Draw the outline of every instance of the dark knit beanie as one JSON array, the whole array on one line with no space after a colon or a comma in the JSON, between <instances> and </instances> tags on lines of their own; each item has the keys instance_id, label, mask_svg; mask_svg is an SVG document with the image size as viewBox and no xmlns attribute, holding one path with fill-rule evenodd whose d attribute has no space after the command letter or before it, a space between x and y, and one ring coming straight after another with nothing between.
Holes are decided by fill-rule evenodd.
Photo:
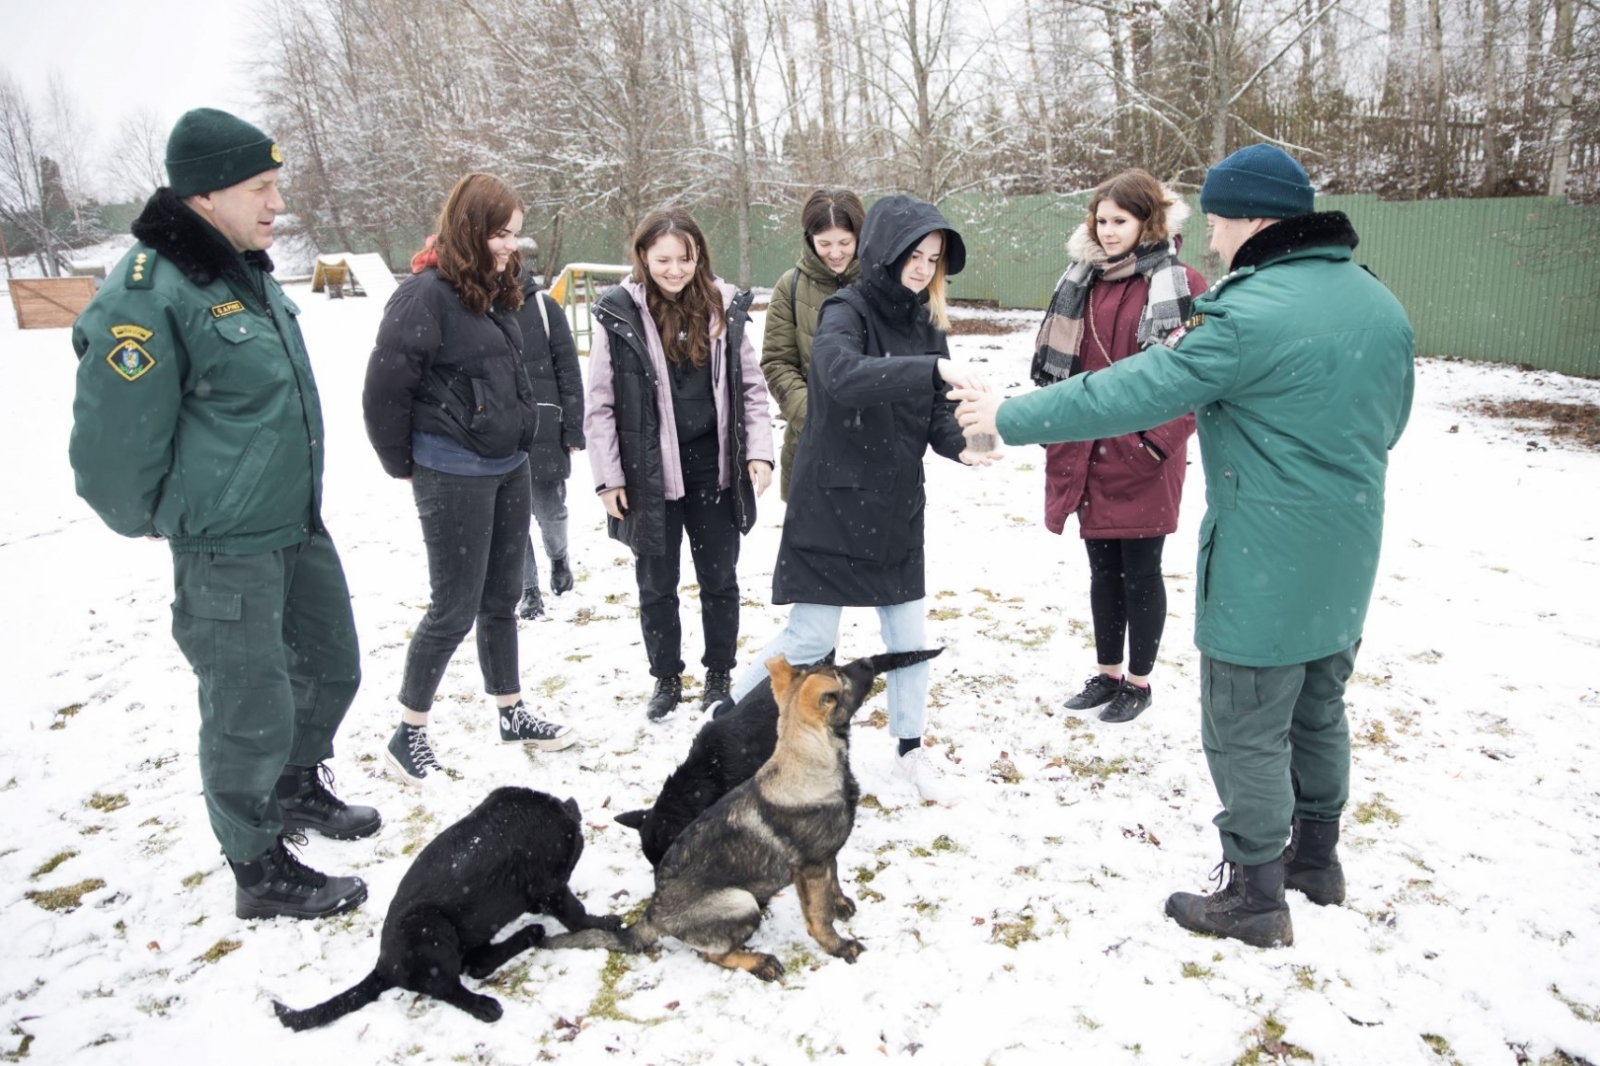
<instances>
[{"instance_id":1,"label":"dark knit beanie","mask_svg":"<svg viewBox=\"0 0 1600 1066\"><path fill-rule=\"evenodd\" d=\"M167 143L165 163L172 192L180 198L204 194L229 187L254 176L283 165L283 156L277 144L257 127L224 111L202 108L188 111L177 121Z\"/></svg>"},{"instance_id":2,"label":"dark knit beanie","mask_svg":"<svg viewBox=\"0 0 1600 1066\"><path fill-rule=\"evenodd\" d=\"M1294 158L1275 145L1257 144L1235 151L1207 172L1201 192L1201 208L1204 213L1237 219L1260 218L1282 219L1312 213L1314 191L1306 171Z\"/></svg>"}]
</instances>

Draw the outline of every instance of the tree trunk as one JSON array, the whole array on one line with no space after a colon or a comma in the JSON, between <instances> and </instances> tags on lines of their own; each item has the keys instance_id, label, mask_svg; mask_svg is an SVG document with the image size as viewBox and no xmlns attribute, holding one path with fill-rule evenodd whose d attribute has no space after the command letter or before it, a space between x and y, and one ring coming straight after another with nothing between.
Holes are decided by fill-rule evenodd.
<instances>
[{"instance_id":1,"label":"tree trunk","mask_svg":"<svg viewBox=\"0 0 1600 1066\"><path fill-rule=\"evenodd\" d=\"M1430 76L1432 80L1432 122L1433 128L1431 192L1441 198L1447 195L1449 186L1449 141L1447 121L1448 98L1445 75L1441 0L1429 0L1427 9L1430 59Z\"/></svg>"},{"instance_id":2,"label":"tree trunk","mask_svg":"<svg viewBox=\"0 0 1600 1066\"><path fill-rule=\"evenodd\" d=\"M1407 0L1389 0L1389 27L1380 110L1385 113L1396 111L1402 106L1404 90L1404 58L1407 23ZM1537 4L1537 0L1529 1Z\"/></svg>"},{"instance_id":3,"label":"tree trunk","mask_svg":"<svg viewBox=\"0 0 1600 1066\"><path fill-rule=\"evenodd\" d=\"M1555 88L1553 121L1551 125L1551 156L1546 195L1553 197L1566 197L1571 150L1570 140L1573 121L1574 96L1573 71L1574 0L1556 0L1555 36L1552 46Z\"/></svg>"},{"instance_id":4,"label":"tree trunk","mask_svg":"<svg viewBox=\"0 0 1600 1066\"><path fill-rule=\"evenodd\" d=\"M1498 64L1499 0L1484 0L1483 15L1483 91L1485 103L1482 134L1484 159L1481 189L1483 195L1494 196L1499 194L1504 180L1500 140L1500 109L1501 90Z\"/></svg>"},{"instance_id":5,"label":"tree trunk","mask_svg":"<svg viewBox=\"0 0 1600 1066\"><path fill-rule=\"evenodd\" d=\"M822 157L830 177L834 172L834 164L840 153L840 144L834 111L833 52L830 23L827 7L827 0L815 0L813 7L813 16L820 84L820 99L822 130Z\"/></svg>"},{"instance_id":6,"label":"tree trunk","mask_svg":"<svg viewBox=\"0 0 1600 1066\"><path fill-rule=\"evenodd\" d=\"M747 289L751 282L751 247L750 220L751 188L746 101L747 83L750 61L742 2L736 1L728 6L730 26L734 122L734 173L738 254L738 287ZM747 103L753 111L753 98Z\"/></svg>"}]
</instances>

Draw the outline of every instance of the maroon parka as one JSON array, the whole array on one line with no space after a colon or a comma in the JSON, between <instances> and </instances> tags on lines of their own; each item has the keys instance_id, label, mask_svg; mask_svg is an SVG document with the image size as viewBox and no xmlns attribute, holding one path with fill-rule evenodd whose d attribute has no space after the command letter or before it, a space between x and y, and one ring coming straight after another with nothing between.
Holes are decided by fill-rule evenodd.
<instances>
[{"instance_id":1,"label":"maroon parka","mask_svg":"<svg viewBox=\"0 0 1600 1066\"><path fill-rule=\"evenodd\" d=\"M1176 531L1186 466L1187 439L1195 430L1195 416L1191 413L1143 432L1091 441L1047 445L1046 450L1045 524L1053 533L1062 534L1068 515L1077 512L1081 536L1086 539L1132 539L1167 535ZM1138 274L1118 281L1098 280L1090 291L1079 352L1082 370L1089 373L1138 354L1137 331L1149 288L1148 279ZM1199 272L1187 267L1191 296L1206 291L1206 282ZM1158 460L1144 446L1147 441L1165 457Z\"/></svg>"}]
</instances>

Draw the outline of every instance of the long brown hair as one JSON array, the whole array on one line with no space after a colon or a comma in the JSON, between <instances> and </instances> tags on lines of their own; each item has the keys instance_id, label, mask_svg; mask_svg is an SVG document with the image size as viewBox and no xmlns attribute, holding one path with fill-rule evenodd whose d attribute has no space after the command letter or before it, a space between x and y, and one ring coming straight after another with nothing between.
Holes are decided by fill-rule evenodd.
<instances>
[{"instance_id":1,"label":"long brown hair","mask_svg":"<svg viewBox=\"0 0 1600 1066\"><path fill-rule=\"evenodd\" d=\"M633 279L645 287L648 310L658 329L666 357L675 367L687 362L697 369L709 362L711 339L724 333L725 319L722 297L715 283L709 250L700 227L685 209L673 207L650 212L635 231L631 243ZM688 284L674 297L663 292L650 275L646 258L649 249L664 236L675 236L682 240L694 264L694 272Z\"/></svg>"},{"instance_id":2,"label":"long brown hair","mask_svg":"<svg viewBox=\"0 0 1600 1066\"><path fill-rule=\"evenodd\" d=\"M491 175L473 172L460 179L448 195L437 222L436 256L438 272L453 286L466 310L475 315L485 314L493 303L513 312L522 306L522 293L518 278L521 271L520 254L514 252L503 271L497 271L486 242L510 223L513 213L525 210L522 202L510 185Z\"/></svg>"},{"instance_id":3,"label":"long brown hair","mask_svg":"<svg viewBox=\"0 0 1600 1066\"><path fill-rule=\"evenodd\" d=\"M1097 217L1099 203L1112 200L1141 222L1141 231L1137 244L1151 244L1168 239L1167 212L1172 203L1164 186L1148 172L1139 168L1131 168L1108 178L1097 187L1089 203L1086 227L1089 236L1098 246Z\"/></svg>"}]
</instances>

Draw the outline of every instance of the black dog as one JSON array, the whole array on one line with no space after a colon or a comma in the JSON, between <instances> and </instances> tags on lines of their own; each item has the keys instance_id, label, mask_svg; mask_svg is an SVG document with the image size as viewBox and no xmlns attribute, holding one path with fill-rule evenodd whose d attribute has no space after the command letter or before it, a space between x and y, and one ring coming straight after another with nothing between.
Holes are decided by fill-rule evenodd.
<instances>
[{"instance_id":1,"label":"black dog","mask_svg":"<svg viewBox=\"0 0 1600 1066\"><path fill-rule=\"evenodd\" d=\"M550 914L571 929L620 929L619 917L591 917L567 885L584 847L578 804L521 787L503 787L494 791L476 808L422 849L400 883L386 915L377 965L362 982L320 1005L297 1012L276 1001L273 1006L282 1024L297 1031L321 1026L374 1002L383 991L397 987L441 999L488 1023L499 1019L504 1009L496 999L469 991L460 981L462 972L480 980L543 938L543 927L531 924L496 945L490 941L505 926L526 913Z\"/></svg>"},{"instance_id":2,"label":"black dog","mask_svg":"<svg viewBox=\"0 0 1600 1066\"><path fill-rule=\"evenodd\" d=\"M798 671L778 655L768 662L774 697L779 705L778 735L772 756L750 777L716 802L678 836L655 871L655 892L642 918L620 932L591 929L550 937L548 948L599 948L638 954L668 935L699 951L708 961L773 982L785 971L777 957L745 949L772 895L794 883L808 932L827 953L852 963L864 949L859 941L838 935L835 918L854 914L856 904L843 893L837 874L837 855L852 831L859 792L849 766L850 720L867 695L877 672L868 659L841 668L824 665Z\"/></svg>"},{"instance_id":3,"label":"black dog","mask_svg":"<svg viewBox=\"0 0 1600 1066\"><path fill-rule=\"evenodd\" d=\"M733 710L707 723L698 733L686 758L664 783L652 807L616 814L614 821L639 832L644 856L656 868L674 840L695 818L740 783L748 779L773 755L777 734L778 708L769 677L739 701ZM866 671L871 677L936 657L942 649L885 654L857 660L849 665L852 671ZM816 665L832 665L833 653Z\"/></svg>"}]
</instances>

